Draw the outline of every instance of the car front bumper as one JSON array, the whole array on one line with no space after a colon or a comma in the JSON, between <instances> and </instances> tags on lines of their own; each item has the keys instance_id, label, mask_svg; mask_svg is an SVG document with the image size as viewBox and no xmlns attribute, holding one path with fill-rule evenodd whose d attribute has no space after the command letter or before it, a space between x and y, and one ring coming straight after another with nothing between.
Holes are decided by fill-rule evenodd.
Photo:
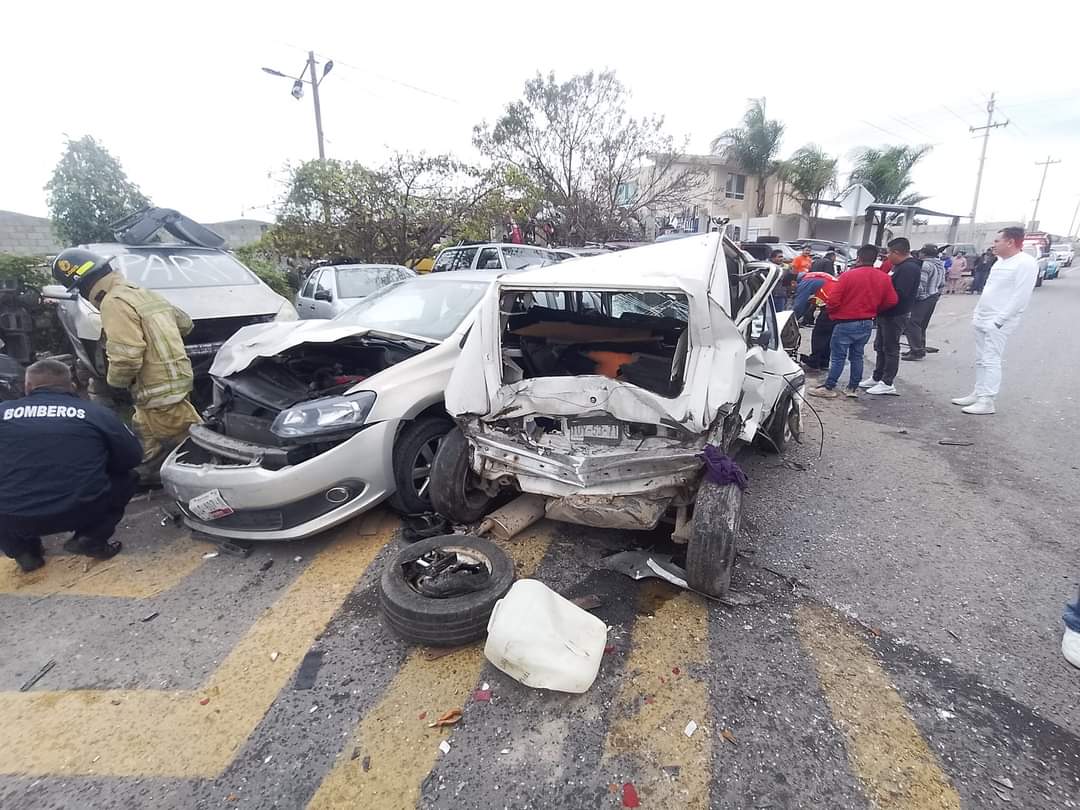
<instances>
[{"instance_id":1,"label":"car front bumper","mask_svg":"<svg viewBox=\"0 0 1080 810\"><path fill-rule=\"evenodd\" d=\"M194 463L188 459L200 454L190 437L171 453L162 466L161 475L164 490L180 507L186 526L206 534L230 539L283 541L306 538L335 526L377 505L394 491L393 448L398 422L388 421L369 426L335 447L302 463L273 470L264 468L258 461L238 462L234 464ZM198 520L186 505L193 498L216 488L235 513L212 521Z\"/></svg>"}]
</instances>

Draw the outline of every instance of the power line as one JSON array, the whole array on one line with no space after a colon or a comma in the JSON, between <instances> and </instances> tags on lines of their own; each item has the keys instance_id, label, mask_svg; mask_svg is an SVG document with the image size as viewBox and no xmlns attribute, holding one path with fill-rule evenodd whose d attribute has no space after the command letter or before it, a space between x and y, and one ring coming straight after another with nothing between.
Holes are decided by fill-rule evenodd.
<instances>
[{"instance_id":1,"label":"power line","mask_svg":"<svg viewBox=\"0 0 1080 810\"><path fill-rule=\"evenodd\" d=\"M406 88L425 95L436 98L455 104L460 105L463 103L458 99L447 96L407 82L390 77L380 73L345 62L341 60L336 60L335 64L343 66L362 73L366 73L380 79Z\"/></svg>"},{"instance_id":2,"label":"power line","mask_svg":"<svg viewBox=\"0 0 1080 810\"><path fill-rule=\"evenodd\" d=\"M966 120L946 105L942 103L941 107L951 114L959 120L966 126L970 126L967 120Z\"/></svg>"}]
</instances>

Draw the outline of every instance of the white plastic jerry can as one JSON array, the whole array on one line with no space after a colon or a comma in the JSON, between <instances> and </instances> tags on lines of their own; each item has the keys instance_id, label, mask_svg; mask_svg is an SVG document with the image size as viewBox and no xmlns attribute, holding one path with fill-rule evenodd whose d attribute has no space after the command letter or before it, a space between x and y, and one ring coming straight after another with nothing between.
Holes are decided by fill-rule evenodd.
<instances>
[{"instance_id":1,"label":"white plastic jerry can","mask_svg":"<svg viewBox=\"0 0 1080 810\"><path fill-rule=\"evenodd\" d=\"M505 597L497 602L489 620L485 656L497 668L527 686L571 693L582 693L588 690L597 676L607 639L607 629L604 622L561 596L537 580L523 579L515 582Z\"/></svg>"}]
</instances>

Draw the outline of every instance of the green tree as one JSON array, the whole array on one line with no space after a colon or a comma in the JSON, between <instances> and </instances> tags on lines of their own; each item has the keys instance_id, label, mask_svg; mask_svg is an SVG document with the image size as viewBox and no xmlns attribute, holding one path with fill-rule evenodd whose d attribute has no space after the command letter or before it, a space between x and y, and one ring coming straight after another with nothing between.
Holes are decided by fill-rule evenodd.
<instances>
[{"instance_id":1,"label":"green tree","mask_svg":"<svg viewBox=\"0 0 1080 810\"><path fill-rule=\"evenodd\" d=\"M784 175L789 186L791 196L799 203L802 213L809 218L812 214L810 237L815 236L816 222L820 206L819 201L826 192L835 190L837 183L837 158L831 157L815 144L807 144L796 150L784 166Z\"/></svg>"},{"instance_id":2,"label":"green tree","mask_svg":"<svg viewBox=\"0 0 1080 810\"><path fill-rule=\"evenodd\" d=\"M623 233L640 233L645 213L684 206L701 179L701 170L679 161L680 151L664 131L662 117L632 118L626 111L627 91L611 71L598 73L588 72L560 82L553 73L527 81L521 98L508 104L493 126L484 121L474 128L474 145L498 167L518 173L536 191L540 209L546 209L558 222L563 240L572 244L613 238Z\"/></svg>"},{"instance_id":3,"label":"green tree","mask_svg":"<svg viewBox=\"0 0 1080 810\"><path fill-rule=\"evenodd\" d=\"M877 204L916 205L927 198L911 190L913 183L912 172L916 164L932 149L930 145L912 146L898 145L875 148L867 147L856 151L855 164L850 176L850 184L862 184L874 197Z\"/></svg>"},{"instance_id":4,"label":"green tree","mask_svg":"<svg viewBox=\"0 0 1080 810\"><path fill-rule=\"evenodd\" d=\"M784 131L784 124L778 120L766 118L764 106L761 100L754 100L745 114L742 127L729 129L713 140L711 147L713 153L732 163L756 179L756 213L758 217L765 216L766 188L768 178L777 172L779 165L777 159Z\"/></svg>"},{"instance_id":5,"label":"green tree","mask_svg":"<svg viewBox=\"0 0 1080 810\"><path fill-rule=\"evenodd\" d=\"M68 140L65 151L45 188L54 229L61 240L69 245L98 241L112 241L114 237L109 225L130 213L150 205L149 199L127 177L119 161L90 135L77 140Z\"/></svg>"},{"instance_id":6,"label":"green tree","mask_svg":"<svg viewBox=\"0 0 1080 810\"><path fill-rule=\"evenodd\" d=\"M305 162L293 170L286 193L280 202L276 226L269 232L270 246L280 255L302 258L404 263L430 254L432 245L469 220L498 188L500 176L462 164L446 156L394 154L383 167L374 170L355 162L330 160Z\"/></svg>"}]
</instances>

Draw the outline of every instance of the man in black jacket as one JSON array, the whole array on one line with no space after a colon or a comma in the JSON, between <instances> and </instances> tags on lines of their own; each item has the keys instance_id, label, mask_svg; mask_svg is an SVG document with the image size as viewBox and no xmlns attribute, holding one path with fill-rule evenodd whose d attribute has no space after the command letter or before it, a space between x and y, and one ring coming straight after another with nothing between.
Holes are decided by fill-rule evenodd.
<instances>
[{"instance_id":1,"label":"man in black jacket","mask_svg":"<svg viewBox=\"0 0 1080 810\"><path fill-rule=\"evenodd\" d=\"M892 282L898 298L896 305L878 316L874 346L877 357L872 379L862 381L859 386L867 389L867 393L873 395L899 395L894 383L899 366L900 356L900 341L907 319L915 300L921 277L922 262L911 255L910 244L907 238L901 237L889 241L887 257L892 264Z\"/></svg>"},{"instance_id":2,"label":"man in black jacket","mask_svg":"<svg viewBox=\"0 0 1080 810\"><path fill-rule=\"evenodd\" d=\"M136 436L109 410L76 397L69 368L59 361L45 359L30 366L25 373L25 398L0 403L0 533L0 549L27 573L45 564L41 535L70 531L75 534L63 545L66 551L106 560L120 551L120 542L109 542L135 490L136 479L132 471L142 460L142 448Z\"/></svg>"}]
</instances>

